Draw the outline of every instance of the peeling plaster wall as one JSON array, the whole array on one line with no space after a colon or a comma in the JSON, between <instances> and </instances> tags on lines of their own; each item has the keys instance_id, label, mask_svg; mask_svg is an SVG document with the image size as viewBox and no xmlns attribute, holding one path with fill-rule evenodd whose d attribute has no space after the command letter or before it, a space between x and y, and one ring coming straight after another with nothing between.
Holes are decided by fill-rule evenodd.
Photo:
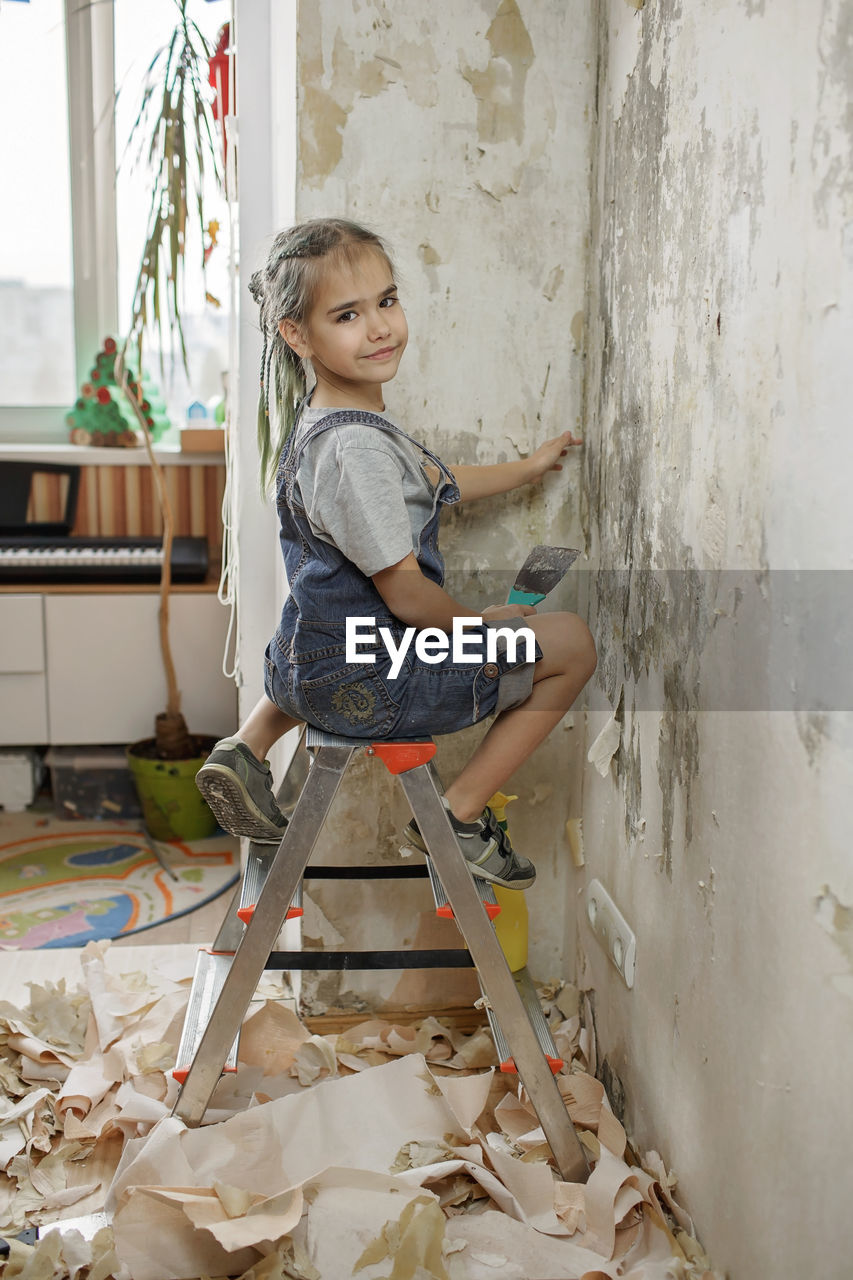
<instances>
[{"instance_id":1,"label":"peeling plaster wall","mask_svg":"<svg viewBox=\"0 0 853 1280\"><path fill-rule=\"evenodd\" d=\"M499 461L525 455L547 437L581 424L582 332L588 227L594 21L584 0L486 0L466 6L444 2L427 8L410 0L314 0L298 8L298 218L339 213L370 224L388 240L396 258L410 329L410 347L385 400L391 413L449 462ZM563 975L566 932L574 886L564 824L579 813L582 724L561 726L513 781L519 799L509 811L514 840L535 859L540 877L529 899L532 971L542 977ZM536 542L579 545L582 466L577 456L537 494L512 494L448 519L441 536L454 590L473 605L504 599L518 565ZM355 900L350 886L317 893L312 936L364 948L379 940L407 946L433 928L421 885L409 891L367 889ZM407 812L378 765L364 760L333 811L317 860L369 861L396 858L397 836ZM306 978L305 991L316 1008L378 998L412 1004L471 998L469 980L448 982L445 974L394 989L397 975ZM480 728L439 743L439 770L448 779L478 741ZM546 607L574 607L577 587L567 583ZM457 945L458 933L448 925L445 945Z\"/></svg>"},{"instance_id":2,"label":"peeling plaster wall","mask_svg":"<svg viewBox=\"0 0 853 1280\"><path fill-rule=\"evenodd\" d=\"M853 452L849 427L853 292L853 6L841 0L807 4L728 0L692 7L673 0L601 0L588 333L585 458L591 613L600 659L589 725L591 740L615 710L622 738L605 776L586 766L583 805L587 874L602 879L637 934L637 983L629 993L578 914L579 961L592 988L606 1076L625 1089L627 1126L641 1148L659 1145L715 1262L737 1280L849 1275L853 1236L849 1211L850 1067L853 1053L853 863L849 851L853 710L848 676Z\"/></svg>"}]
</instances>

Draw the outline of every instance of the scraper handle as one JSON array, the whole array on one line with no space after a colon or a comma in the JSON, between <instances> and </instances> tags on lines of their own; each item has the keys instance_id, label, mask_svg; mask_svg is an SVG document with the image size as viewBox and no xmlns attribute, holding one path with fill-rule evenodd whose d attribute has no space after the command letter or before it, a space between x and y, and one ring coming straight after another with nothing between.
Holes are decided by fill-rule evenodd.
<instances>
[{"instance_id":1,"label":"scraper handle","mask_svg":"<svg viewBox=\"0 0 853 1280\"><path fill-rule=\"evenodd\" d=\"M514 587L510 590L507 602L509 604L514 604L519 603L532 606L536 605L546 598L544 593L534 593L522 591Z\"/></svg>"}]
</instances>

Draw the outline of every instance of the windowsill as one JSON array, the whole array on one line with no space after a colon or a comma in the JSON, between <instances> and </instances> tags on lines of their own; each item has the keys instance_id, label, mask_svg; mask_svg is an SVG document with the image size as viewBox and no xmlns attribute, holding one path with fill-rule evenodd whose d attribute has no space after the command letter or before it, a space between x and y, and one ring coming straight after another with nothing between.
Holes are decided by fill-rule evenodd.
<instances>
[{"instance_id":1,"label":"windowsill","mask_svg":"<svg viewBox=\"0 0 853 1280\"><path fill-rule=\"evenodd\" d=\"M24 444L0 442L0 461L29 461L67 463L86 465L145 466L149 463L145 446L122 448L61 444ZM201 465L224 464L224 454L220 452L200 453L182 452L179 444L159 444L154 447L155 458L162 464L177 465Z\"/></svg>"}]
</instances>

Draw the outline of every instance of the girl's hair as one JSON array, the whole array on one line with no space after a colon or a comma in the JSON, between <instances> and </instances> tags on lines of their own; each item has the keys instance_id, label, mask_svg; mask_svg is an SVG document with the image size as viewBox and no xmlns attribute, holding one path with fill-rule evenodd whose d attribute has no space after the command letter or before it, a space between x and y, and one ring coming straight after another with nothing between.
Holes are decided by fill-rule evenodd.
<instances>
[{"instance_id":1,"label":"girl's hair","mask_svg":"<svg viewBox=\"0 0 853 1280\"><path fill-rule=\"evenodd\" d=\"M285 341L279 330L280 321L287 319L298 325L303 324L311 309L324 268L354 265L367 249L382 254L394 274L390 256L382 240L374 233L354 223L341 219L327 218L304 222L280 233L273 242L266 265L251 277L249 289L259 307L263 340L258 417L258 438L262 487L271 487L275 478L279 454L293 427L299 405L306 393L306 377L303 361ZM274 390L275 430L270 425L270 388Z\"/></svg>"}]
</instances>

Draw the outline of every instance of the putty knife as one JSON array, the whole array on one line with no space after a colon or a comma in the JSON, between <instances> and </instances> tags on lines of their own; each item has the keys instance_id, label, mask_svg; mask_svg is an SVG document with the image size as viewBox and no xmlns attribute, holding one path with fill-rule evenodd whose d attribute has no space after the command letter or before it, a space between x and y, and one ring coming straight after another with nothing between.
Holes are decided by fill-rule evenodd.
<instances>
[{"instance_id":1,"label":"putty knife","mask_svg":"<svg viewBox=\"0 0 853 1280\"><path fill-rule=\"evenodd\" d=\"M518 573L514 584L509 594L507 603L519 603L534 606L543 600L548 593L556 586L580 554L579 550L569 548L540 545L532 549Z\"/></svg>"}]
</instances>

